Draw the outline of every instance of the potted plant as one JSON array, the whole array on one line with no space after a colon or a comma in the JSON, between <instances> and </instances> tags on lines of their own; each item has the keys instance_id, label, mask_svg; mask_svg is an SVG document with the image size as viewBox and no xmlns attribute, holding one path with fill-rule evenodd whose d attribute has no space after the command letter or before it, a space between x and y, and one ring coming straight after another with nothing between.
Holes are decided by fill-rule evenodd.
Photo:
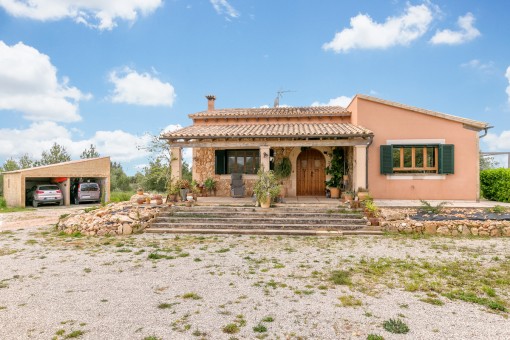
<instances>
[{"instance_id":1,"label":"potted plant","mask_svg":"<svg viewBox=\"0 0 510 340\"><path fill-rule=\"evenodd\" d=\"M216 186L216 182L212 177L208 177L205 181L204 184L205 188L207 192L207 193L212 194L214 193L215 195Z\"/></svg>"},{"instance_id":2,"label":"potted plant","mask_svg":"<svg viewBox=\"0 0 510 340\"><path fill-rule=\"evenodd\" d=\"M194 201L196 201L198 196L200 193L200 188L198 184L195 180L192 180L191 185L190 183L190 188L193 198Z\"/></svg>"},{"instance_id":3,"label":"potted plant","mask_svg":"<svg viewBox=\"0 0 510 340\"><path fill-rule=\"evenodd\" d=\"M180 179L176 181L176 186L179 188L180 192L181 199L182 201L186 201L186 197L189 190L190 185L188 180L184 179Z\"/></svg>"},{"instance_id":4,"label":"potted plant","mask_svg":"<svg viewBox=\"0 0 510 340\"><path fill-rule=\"evenodd\" d=\"M364 201L368 199L369 198L369 194L368 189L361 187L358 188L357 196L359 201Z\"/></svg>"},{"instance_id":5,"label":"potted plant","mask_svg":"<svg viewBox=\"0 0 510 340\"><path fill-rule=\"evenodd\" d=\"M180 188L172 181L174 180L169 180L167 186L167 196L166 201L169 202L176 202L177 200L177 195L179 195Z\"/></svg>"},{"instance_id":6,"label":"potted plant","mask_svg":"<svg viewBox=\"0 0 510 340\"><path fill-rule=\"evenodd\" d=\"M277 178L272 170L264 171L261 169L257 173L258 177L256 182L255 182L253 190L257 200L262 208L269 208L272 200L277 197L280 191L280 185Z\"/></svg>"},{"instance_id":7,"label":"potted plant","mask_svg":"<svg viewBox=\"0 0 510 340\"><path fill-rule=\"evenodd\" d=\"M290 175L292 171L292 165L290 159L287 157L283 157L280 161L275 164L275 167L274 172L281 185L280 190L278 197L282 200L285 198L287 190L286 186L284 184L284 180L288 178Z\"/></svg>"},{"instance_id":8,"label":"potted plant","mask_svg":"<svg viewBox=\"0 0 510 340\"><path fill-rule=\"evenodd\" d=\"M372 226L378 226L379 224L379 218L378 218L380 213L379 209L375 203L371 200L366 200L364 203L364 207L366 215Z\"/></svg>"},{"instance_id":9,"label":"potted plant","mask_svg":"<svg viewBox=\"0 0 510 340\"><path fill-rule=\"evenodd\" d=\"M343 198L345 202L351 202L353 199L354 195L352 191L346 191L342 194L343 196Z\"/></svg>"},{"instance_id":10,"label":"potted plant","mask_svg":"<svg viewBox=\"0 0 510 340\"><path fill-rule=\"evenodd\" d=\"M344 154L342 148L336 147L332 153L330 164L325 169L326 174L331 176L329 180L325 181L326 186L330 189L331 198L340 198L340 187L342 183L343 176L344 170Z\"/></svg>"}]
</instances>

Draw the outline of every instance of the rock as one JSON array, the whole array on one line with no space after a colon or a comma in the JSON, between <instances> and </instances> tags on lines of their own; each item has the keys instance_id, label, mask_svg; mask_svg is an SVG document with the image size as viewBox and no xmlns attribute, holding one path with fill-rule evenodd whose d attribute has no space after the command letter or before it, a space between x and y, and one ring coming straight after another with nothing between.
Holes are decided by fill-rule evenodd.
<instances>
[{"instance_id":1,"label":"rock","mask_svg":"<svg viewBox=\"0 0 510 340\"><path fill-rule=\"evenodd\" d=\"M479 233L479 229L476 227L472 227L471 230L471 234L475 236L477 236Z\"/></svg>"},{"instance_id":2,"label":"rock","mask_svg":"<svg viewBox=\"0 0 510 340\"><path fill-rule=\"evenodd\" d=\"M510 236L510 227L505 227L503 230L503 236L508 236L506 237Z\"/></svg>"},{"instance_id":3,"label":"rock","mask_svg":"<svg viewBox=\"0 0 510 340\"><path fill-rule=\"evenodd\" d=\"M471 234L471 232L469 228L465 225L459 225L458 228L458 230L462 235L467 236Z\"/></svg>"},{"instance_id":4,"label":"rock","mask_svg":"<svg viewBox=\"0 0 510 340\"><path fill-rule=\"evenodd\" d=\"M496 228L495 228L491 230L490 231L490 236L492 237L501 236L501 234L500 229Z\"/></svg>"},{"instance_id":5,"label":"rock","mask_svg":"<svg viewBox=\"0 0 510 340\"><path fill-rule=\"evenodd\" d=\"M479 229L478 231L478 235L481 236L489 236L489 231L486 229Z\"/></svg>"},{"instance_id":6,"label":"rock","mask_svg":"<svg viewBox=\"0 0 510 340\"><path fill-rule=\"evenodd\" d=\"M122 234L125 235L129 235L133 233L133 227L132 229L131 225L127 224L123 224L122 227Z\"/></svg>"},{"instance_id":7,"label":"rock","mask_svg":"<svg viewBox=\"0 0 510 340\"><path fill-rule=\"evenodd\" d=\"M132 223L133 221L132 219L125 215L117 214L110 217L110 221L120 223Z\"/></svg>"},{"instance_id":8,"label":"rock","mask_svg":"<svg viewBox=\"0 0 510 340\"><path fill-rule=\"evenodd\" d=\"M450 235L450 231L448 227L446 226L440 226L436 229L436 233L440 235Z\"/></svg>"},{"instance_id":9,"label":"rock","mask_svg":"<svg viewBox=\"0 0 510 340\"><path fill-rule=\"evenodd\" d=\"M383 211L381 215L382 218L387 221L394 221L403 220L407 217L406 216L403 212L395 211Z\"/></svg>"},{"instance_id":10,"label":"rock","mask_svg":"<svg viewBox=\"0 0 510 340\"><path fill-rule=\"evenodd\" d=\"M435 224L430 222L426 222L424 225L424 232L427 234L436 234L437 229Z\"/></svg>"}]
</instances>

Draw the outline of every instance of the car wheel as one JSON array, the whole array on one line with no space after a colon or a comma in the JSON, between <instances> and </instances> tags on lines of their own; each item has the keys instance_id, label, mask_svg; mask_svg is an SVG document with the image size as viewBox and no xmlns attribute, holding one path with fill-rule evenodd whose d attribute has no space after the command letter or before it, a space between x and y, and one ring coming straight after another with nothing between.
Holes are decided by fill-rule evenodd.
<instances>
[{"instance_id":1,"label":"car wheel","mask_svg":"<svg viewBox=\"0 0 510 340\"><path fill-rule=\"evenodd\" d=\"M32 204L34 208L38 207L38 205L37 201L33 200L32 203Z\"/></svg>"}]
</instances>

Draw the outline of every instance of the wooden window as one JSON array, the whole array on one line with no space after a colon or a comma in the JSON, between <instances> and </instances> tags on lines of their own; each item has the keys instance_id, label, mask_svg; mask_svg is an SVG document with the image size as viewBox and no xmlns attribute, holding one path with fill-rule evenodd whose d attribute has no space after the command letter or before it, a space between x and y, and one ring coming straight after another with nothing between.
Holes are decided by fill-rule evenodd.
<instances>
[{"instance_id":1,"label":"wooden window","mask_svg":"<svg viewBox=\"0 0 510 340\"><path fill-rule=\"evenodd\" d=\"M229 174L233 173L256 174L259 168L260 162L259 149L249 149L245 150L215 150L215 166L216 174Z\"/></svg>"},{"instance_id":2,"label":"wooden window","mask_svg":"<svg viewBox=\"0 0 510 340\"><path fill-rule=\"evenodd\" d=\"M422 173L445 174L454 174L454 145L442 144L440 145L381 145L381 152L380 167L382 174L405 173Z\"/></svg>"}]
</instances>

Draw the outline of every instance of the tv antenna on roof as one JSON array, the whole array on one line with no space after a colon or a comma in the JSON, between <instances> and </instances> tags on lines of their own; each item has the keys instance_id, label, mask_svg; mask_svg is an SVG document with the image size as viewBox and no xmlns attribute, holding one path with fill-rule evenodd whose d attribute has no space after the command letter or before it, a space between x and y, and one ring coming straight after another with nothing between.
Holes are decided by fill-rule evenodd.
<instances>
[{"instance_id":1,"label":"tv antenna on roof","mask_svg":"<svg viewBox=\"0 0 510 340\"><path fill-rule=\"evenodd\" d=\"M297 91L289 90L280 90L278 91L277 92L277 96L274 101L274 107L279 107L279 101L280 99L283 95L283 93L295 92Z\"/></svg>"}]
</instances>

